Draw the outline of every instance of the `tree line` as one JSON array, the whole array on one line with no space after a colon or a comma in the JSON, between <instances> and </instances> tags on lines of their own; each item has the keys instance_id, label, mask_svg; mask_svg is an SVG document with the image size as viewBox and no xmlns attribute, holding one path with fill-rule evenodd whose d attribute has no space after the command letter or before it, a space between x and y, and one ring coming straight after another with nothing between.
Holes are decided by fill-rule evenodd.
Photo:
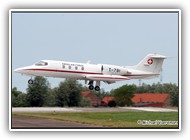
<instances>
[{"instance_id":1,"label":"tree line","mask_svg":"<svg viewBox=\"0 0 190 140\"><path fill-rule=\"evenodd\" d=\"M54 88L50 88L50 85L46 78L42 77L35 77L34 79L34 83L32 84L28 84L28 86L25 93L18 91L16 87L12 87L12 106L15 107L63 107L68 106L66 107L79 106L90 106L90 100L85 98L80 95L81 91L89 91L88 87L83 86L75 80L67 79L66 79L62 82L60 82L59 86ZM116 89L111 90L110 92L106 92L102 89L99 91L90 91L93 93L98 97L102 99L107 96L113 96L116 101L118 106L128 106L133 105L133 102L130 100L134 97L134 93L168 93L170 94L171 106L178 106L179 100L179 90L177 85L170 83L166 84L162 84L158 83L150 85L144 83L140 86L132 85L125 85L120 87Z\"/></svg>"}]
</instances>

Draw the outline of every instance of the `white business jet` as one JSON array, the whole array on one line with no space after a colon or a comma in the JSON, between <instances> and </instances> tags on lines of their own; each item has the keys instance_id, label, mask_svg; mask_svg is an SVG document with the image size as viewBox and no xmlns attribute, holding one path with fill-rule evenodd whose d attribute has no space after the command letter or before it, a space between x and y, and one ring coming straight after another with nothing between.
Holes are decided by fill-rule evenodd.
<instances>
[{"instance_id":1,"label":"white business jet","mask_svg":"<svg viewBox=\"0 0 190 140\"><path fill-rule=\"evenodd\" d=\"M166 57L162 55L156 54L149 54L136 65L134 66L120 66L105 64L95 64L83 63L69 62L63 61L43 60L30 66L15 69L15 72L20 73L25 75L34 76L56 77L61 78L69 78L79 80L85 80L85 85L88 81L89 89L91 90L95 89L97 91L101 90L100 89L100 81L102 81L109 84L114 83L117 81L127 80L134 79L139 79L154 78L158 76L159 76L162 66L163 62ZM28 80L28 84L33 84L33 82L32 78ZM95 87L94 86L94 81L96 82Z\"/></svg>"}]
</instances>

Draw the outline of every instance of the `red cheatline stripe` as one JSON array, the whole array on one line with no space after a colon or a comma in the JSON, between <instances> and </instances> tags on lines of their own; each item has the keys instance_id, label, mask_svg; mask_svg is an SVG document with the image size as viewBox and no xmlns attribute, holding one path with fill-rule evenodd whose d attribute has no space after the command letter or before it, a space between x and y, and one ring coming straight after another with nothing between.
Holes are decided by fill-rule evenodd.
<instances>
[{"instance_id":1,"label":"red cheatline stripe","mask_svg":"<svg viewBox=\"0 0 190 140\"><path fill-rule=\"evenodd\" d=\"M160 75L158 74L131 74L127 75L121 75L124 76L149 76Z\"/></svg>"},{"instance_id":2,"label":"red cheatline stripe","mask_svg":"<svg viewBox=\"0 0 190 140\"><path fill-rule=\"evenodd\" d=\"M61 72L70 73L74 73L87 74L102 74L102 73L88 72L74 71L61 70L49 69L25 69L27 70L31 70L40 71L44 71L57 72Z\"/></svg>"},{"instance_id":3,"label":"red cheatline stripe","mask_svg":"<svg viewBox=\"0 0 190 140\"><path fill-rule=\"evenodd\" d=\"M127 80L130 78L122 78L110 77L88 77L91 78L101 78L114 79L121 79L124 80L122 79Z\"/></svg>"}]
</instances>

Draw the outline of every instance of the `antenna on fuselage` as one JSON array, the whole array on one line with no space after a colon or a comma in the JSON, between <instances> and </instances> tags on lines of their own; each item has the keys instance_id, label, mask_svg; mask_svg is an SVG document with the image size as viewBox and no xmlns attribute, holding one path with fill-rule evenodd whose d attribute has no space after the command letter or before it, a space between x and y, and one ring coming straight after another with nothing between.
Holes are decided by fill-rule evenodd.
<instances>
[{"instance_id":1,"label":"antenna on fuselage","mask_svg":"<svg viewBox=\"0 0 190 140\"><path fill-rule=\"evenodd\" d=\"M90 64L92 62L89 60L88 59L87 64Z\"/></svg>"}]
</instances>

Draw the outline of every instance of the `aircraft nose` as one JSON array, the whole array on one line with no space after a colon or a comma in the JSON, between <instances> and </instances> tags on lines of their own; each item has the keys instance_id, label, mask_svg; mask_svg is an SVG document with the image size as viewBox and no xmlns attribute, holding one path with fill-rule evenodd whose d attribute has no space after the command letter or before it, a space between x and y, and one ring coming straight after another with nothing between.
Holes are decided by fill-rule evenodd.
<instances>
[{"instance_id":1,"label":"aircraft nose","mask_svg":"<svg viewBox=\"0 0 190 140\"><path fill-rule=\"evenodd\" d=\"M23 68L18 68L14 70L14 71L18 73L22 73L23 72Z\"/></svg>"}]
</instances>

